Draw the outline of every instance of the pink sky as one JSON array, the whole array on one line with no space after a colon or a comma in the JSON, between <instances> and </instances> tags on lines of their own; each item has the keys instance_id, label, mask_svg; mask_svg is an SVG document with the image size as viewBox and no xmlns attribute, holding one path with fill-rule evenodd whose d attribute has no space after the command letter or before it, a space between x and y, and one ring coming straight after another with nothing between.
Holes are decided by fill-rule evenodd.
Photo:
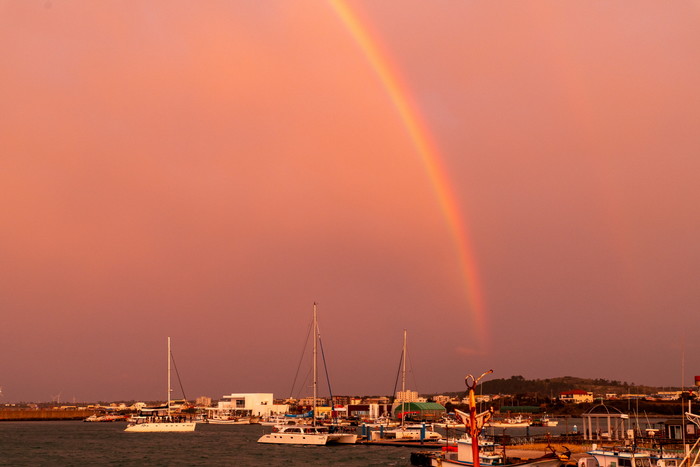
<instances>
[{"instance_id":1,"label":"pink sky","mask_svg":"<svg viewBox=\"0 0 700 467\"><path fill-rule=\"evenodd\" d=\"M439 194L382 81L354 37L329 4L316 1L245 2L0 0L0 321L3 330L0 345L0 401L48 400L59 392L63 400L162 399L166 336L170 336L188 397L236 392L269 392L288 397L314 303L319 302L320 325L334 390L338 394L388 394L393 389L404 327L409 331L410 387L422 392L462 390L464 374L495 370L493 377L599 377L652 385L680 385L685 350L685 385L700 371L697 331L700 320L700 182L700 3L514 2L346 2L368 31L434 143L468 234L485 304L488 334L479 338L452 226L441 208Z\"/></svg>"}]
</instances>

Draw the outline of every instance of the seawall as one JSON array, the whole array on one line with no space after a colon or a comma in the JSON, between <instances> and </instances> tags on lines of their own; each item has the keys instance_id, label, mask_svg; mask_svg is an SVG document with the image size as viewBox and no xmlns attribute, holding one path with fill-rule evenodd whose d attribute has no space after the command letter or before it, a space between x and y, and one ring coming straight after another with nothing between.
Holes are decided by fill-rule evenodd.
<instances>
[{"instance_id":1,"label":"seawall","mask_svg":"<svg viewBox=\"0 0 700 467\"><path fill-rule=\"evenodd\" d=\"M95 413L95 410L89 409L79 410L67 409L0 409L0 421L42 421L65 420L82 420Z\"/></svg>"}]
</instances>

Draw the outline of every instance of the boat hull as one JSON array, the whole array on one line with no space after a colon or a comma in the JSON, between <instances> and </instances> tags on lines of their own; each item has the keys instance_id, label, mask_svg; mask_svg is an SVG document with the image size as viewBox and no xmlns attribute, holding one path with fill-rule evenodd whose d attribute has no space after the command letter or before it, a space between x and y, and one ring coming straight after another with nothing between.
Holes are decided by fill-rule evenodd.
<instances>
[{"instance_id":1,"label":"boat hull","mask_svg":"<svg viewBox=\"0 0 700 467\"><path fill-rule=\"evenodd\" d=\"M356 444L358 438L358 434L350 434L348 433L338 434L330 434L329 443L346 444Z\"/></svg>"},{"instance_id":2,"label":"boat hull","mask_svg":"<svg viewBox=\"0 0 700 467\"><path fill-rule=\"evenodd\" d=\"M485 426L497 428L522 428L530 426L529 422L507 423L502 423L496 422L494 423L487 423Z\"/></svg>"},{"instance_id":3,"label":"boat hull","mask_svg":"<svg viewBox=\"0 0 700 467\"><path fill-rule=\"evenodd\" d=\"M225 425L247 425L251 424L250 420L224 420L208 419L206 423L208 424Z\"/></svg>"},{"instance_id":4,"label":"boat hull","mask_svg":"<svg viewBox=\"0 0 700 467\"><path fill-rule=\"evenodd\" d=\"M545 459L537 459L525 461L517 463L507 464L500 464L499 467L560 467L564 464L559 458L549 458ZM448 459L433 458L431 465L434 466L450 466L454 465L463 466L473 466L474 464L470 462ZM486 464L482 461L479 465L489 465L491 464Z\"/></svg>"},{"instance_id":5,"label":"boat hull","mask_svg":"<svg viewBox=\"0 0 700 467\"><path fill-rule=\"evenodd\" d=\"M275 444L307 445L325 445L328 441L329 435L325 434L289 433L270 433L262 436L258 439L258 443Z\"/></svg>"},{"instance_id":6,"label":"boat hull","mask_svg":"<svg viewBox=\"0 0 700 467\"><path fill-rule=\"evenodd\" d=\"M127 432L191 432L195 431L196 422L146 422L142 423L131 424L126 427L124 431Z\"/></svg>"}]
</instances>

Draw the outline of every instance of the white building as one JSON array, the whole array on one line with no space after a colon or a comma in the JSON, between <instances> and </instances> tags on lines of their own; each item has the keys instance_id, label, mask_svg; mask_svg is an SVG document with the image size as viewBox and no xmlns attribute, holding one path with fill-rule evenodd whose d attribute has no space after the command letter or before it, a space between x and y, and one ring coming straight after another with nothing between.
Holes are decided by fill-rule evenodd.
<instances>
[{"instance_id":1,"label":"white building","mask_svg":"<svg viewBox=\"0 0 700 467\"><path fill-rule=\"evenodd\" d=\"M575 403L593 403L593 393L588 391L580 390L569 390L571 391L560 392L560 399L562 402Z\"/></svg>"},{"instance_id":2,"label":"white building","mask_svg":"<svg viewBox=\"0 0 700 467\"><path fill-rule=\"evenodd\" d=\"M244 393L242 394L236 394L224 395L222 400L217 403L216 411L222 414L233 414L248 415L264 417L269 417L270 415L287 413L289 405L275 405L272 393Z\"/></svg>"},{"instance_id":3,"label":"white building","mask_svg":"<svg viewBox=\"0 0 700 467\"><path fill-rule=\"evenodd\" d=\"M406 390L404 391L397 391L396 395L395 402L419 402L419 397L417 391Z\"/></svg>"}]
</instances>

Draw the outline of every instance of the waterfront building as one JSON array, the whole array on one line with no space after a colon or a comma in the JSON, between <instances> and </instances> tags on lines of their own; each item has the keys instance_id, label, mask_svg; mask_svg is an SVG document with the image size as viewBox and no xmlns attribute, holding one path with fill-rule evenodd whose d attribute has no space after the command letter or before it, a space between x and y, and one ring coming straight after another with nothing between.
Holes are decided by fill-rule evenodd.
<instances>
[{"instance_id":1,"label":"waterfront building","mask_svg":"<svg viewBox=\"0 0 700 467\"><path fill-rule=\"evenodd\" d=\"M358 418L363 420L370 419L375 419L385 414L391 414L391 408L390 404L349 404L346 408L347 418Z\"/></svg>"},{"instance_id":2,"label":"waterfront building","mask_svg":"<svg viewBox=\"0 0 700 467\"><path fill-rule=\"evenodd\" d=\"M560 401L567 403L593 403L593 393L582 390L575 389L575 390L560 392Z\"/></svg>"},{"instance_id":3,"label":"waterfront building","mask_svg":"<svg viewBox=\"0 0 700 467\"><path fill-rule=\"evenodd\" d=\"M444 406L448 403L450 403L452 399L450 396L444 395L437 395L433 397L433 401L440 404Z\"/></svg>"},{"instance_id":4,"label":"waterfront building","mask_svg":"<svg viewBox=\"0 0 700 467\"><path fill-rule=\"evenodd\" d=\"M212 398L205 396L201 396L197 398L196 397L195 404L196 406L201 407L207 407L211 406L212 402Z\"/></svg>"},{"instance_id":5,"label":"waterfront building","mask_svg":"<svg viewBox=\"0 0 700 467\"><path fill-rule=\"evenodd\" d=\"M300 398L297 405L306 407L310 407L314 406L314 398L312 397L308 397L304 398ZM323 398L317 397L316 400L316 406L328 406L328 400L327 398Z\"/></svg>"},{"instance_id":6,"label":"waterfront building","mask_svg":"<svg viewBox=\"0 0 700 467\"><path fill-rule=\"evenodd\" d=\"M333 404L331 404L335 407L340 406L346 406L351 403L350 402L351 398L350 396L333 396L332 398Z\"/></svg>"},{"instance_id":7,"label":"waterfront building","mask_svg":"<svg viewBox=\"0 0 700 467\"><path fill-rule=\"evenodd\" d=\"M222 400L218 402L216 407L209 409L212 412L258 416L263 417L268 417L275 414L282 414L288 412L289 405L280 405L274 404L273 394L269 393L243 393L224 395Z\"/></svg>"},{"instance_id":8,"label":"waterfront building","mask_svg":"<svg viewBox=\"0 0 700 467\"><path fill-rule=\"evenodd\" d=\"M404 417L407 419L419 421L436 421L443 417L446 413L445 407L440 404L433 402L396 402L393 408L393 412L396 418L400 419Z\"/></svg>"},{"instance_id":9,"label":"waterfront building","mask_svg":"<svg viewBox=\"0 0 700 467\"><path fill-rule=\"evenodd\" d=\"M136 402L129 407L130 410L135 411L140 411L147 406L147 404L143 402Z\"/></svg>"},{"instance_id":10,"label":"waterfront building","mask_svg":"<svg viewBox=\"0 0 700 467\"><path fill-rule=\"evenodd\" d=\"M406 391L397 391L395 401L398 402L418 402L418 391L404 390Z\"/></svg>"},{"instance_id":11,"label":"waterfront building","mask_svg":"<svg viewBox=\"0 0 700 467\"><path fill-rule=\"evenodd\" d=\"M374 397L366 397L362 399L358 402L356 403L373 404L390 404L391 402L390 398L386 396L376 396L378 397L372 396Z\"/></svg>"}]
</instances>

